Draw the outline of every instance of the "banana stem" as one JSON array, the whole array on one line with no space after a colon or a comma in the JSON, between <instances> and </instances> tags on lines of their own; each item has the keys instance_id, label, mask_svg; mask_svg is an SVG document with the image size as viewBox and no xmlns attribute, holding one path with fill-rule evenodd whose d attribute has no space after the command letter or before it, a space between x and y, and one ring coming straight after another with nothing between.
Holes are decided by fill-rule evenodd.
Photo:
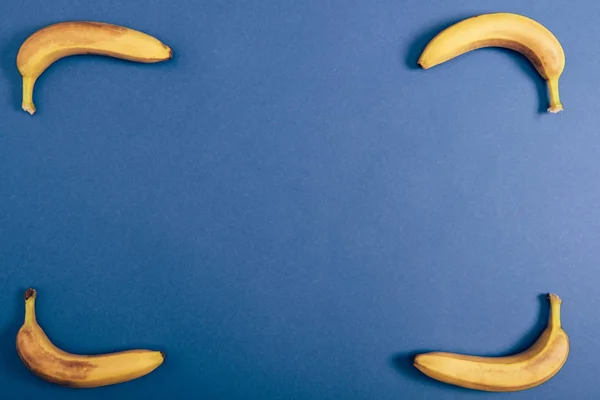
<instances>
[{"instance_id":1,"label":"banana stem","mask_svg":"<svg viewBox=\"0 0 600 400\"><path fill-rule=\"evenodd\" d=\"M562 300L555 294L549 294L548 296L550 303L550 312L549 327L561 328L560 311Z\"/></svg>"},{"instance_id":2,"label":"banana stem","mask_svg":"<svg viewBox=\"0 0 600 400\"><path fill-rule=\"evenodd\" d=\"M563 106L560 100L558 82L560 78L554 78L547 81L549 91L550 99L550 106L547 110L552 113L557 113L563 110Z\"/></svg>"},{"instance_id":3,"label":"banana stem","mask_svg":"<svg viewBox=\"0 0 600 400\"><path fill-rule=\"evenodd\" d=\"M35 303L36 295L36 291L33 289L28 289L25 294L25 324L32 324L36 322Z\"/></svg>"},{"instance_id":4,"label":"banana stem","mask_svg":"<svg viewBox=\"0 0 600 400\"><path fill-rule=\"evenodd\" d=\"M33 92L36 78L30 77L23 77L23 93L22 106L23 110L27 111L32 115L37 111L33 102Z\"/></svg>"}]
</instances>

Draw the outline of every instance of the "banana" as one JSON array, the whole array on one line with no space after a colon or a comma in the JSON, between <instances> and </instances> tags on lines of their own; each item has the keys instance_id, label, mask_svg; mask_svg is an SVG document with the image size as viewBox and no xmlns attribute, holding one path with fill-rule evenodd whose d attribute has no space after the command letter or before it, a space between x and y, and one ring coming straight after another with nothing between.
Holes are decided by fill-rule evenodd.
<instances>
[{"instance_id":1,"label":"banana","mask_svg":"<svg viewBox=\"0 0 600 400\"><path fill-rule=\"evenodd\" d=\"M47 381L68 387L85 388L90 388L120 383L141 377L153 371L163 363L165 356L164 352L145 350L133 350L110 354L89 356L70 354L55 347L38 324L36 320L35 305L36 293L35 289L28 289L25 293L25 321L17 335L16 344L18 353L22 361L33 373Z\"/></svg>"},{"instance_id":2,"label":"banana","mask_svg":"<svg viewBox=\"0 0 600 400\"><path fill-rule=\"evenodd\" d=\"M417 355L414 361L414 366L431 378L447 383L472 389L497 392L510 392L528 389L542 384L557 374L567 360L569 349L569 338L561 327L560 314L561 299L556 294L548 294L551 308L549 321L547 327L538 339L530 348L519 354L503 357L480 357L449 353L434 352Z\"/></svg>"},{"instance_id":3,"label":"banana","mask_svg":"<svg viewBox=\"0 0 600 400\"><path fill-rule=\"evenodd\" d=\"M153 63L163 61L172 58L172 49L157 39L144 33L124 27L105 23L81 21L59 23L45 27L32 34L22 45L17 56L17 67L23 78L23 97L22 108L33 115L36 110L33 100L33 92L36 79L52 64L56 61L67 56L85 54L96 54L145 63Z\"/></svg>"},{"instance_id":4,"label":"banana","mask_svg":"<svg viewBox=\"0 0 600 400\"><path fill-rule=\"evenodd\" d=\"M560 101L558 85L559 78L563 71L565 63L565 56L562 46L554 35L545 27L539 23L527 17L510 13L492 13L469 18L455 24L446 29L433 38L426 47L418 62L423 68L427 69L470 51L485 47L501 47L510 49L520 52L528 59L547 82L550 96L550 105L547 111L554 113L562 111L563 107Z\"/></svg>"}]
</instances>

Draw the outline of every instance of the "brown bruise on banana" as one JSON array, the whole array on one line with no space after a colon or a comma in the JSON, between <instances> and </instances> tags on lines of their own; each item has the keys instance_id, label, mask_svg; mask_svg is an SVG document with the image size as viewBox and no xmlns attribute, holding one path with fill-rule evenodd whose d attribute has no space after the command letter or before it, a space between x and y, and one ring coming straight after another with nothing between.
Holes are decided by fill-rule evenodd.
<instances>
[{"instance_id":1,"label":"brown bruise on banana","mask_svg":"<svg viewBox=\"0 0 600 400\"><path fill-rule=\"evenodd\" d=\"M101 28L107 30L107 31L115 34L115 36L119 36L128 30L126 27L120 26L112 24L98 22L88 21L83 21L81 22L73 22L73 24L77 24L93 28Z\"/></svg>"},{"instance_id":2,"label":"brown bruise on banana","mask_svg":"<svg viewBox=\"0 0 600 400\"><path fill-rule=\"evenodd\" d=\"M47 381L64 386L77 386L77 381L84 381L88 376L90 371L98 366L90 362L60 359L57 355L39 348L37 341L32 332L26 329L22 329L17 336L17 348L18 354L26 367L38 376ZM53 376L43 372L43 371L53 371ZM30 352L29 349L35 349Z\"/></svg>"},{"instance_id":3,"label":"brown bruise on banana","mask_svg":"<svg viewBox=\"0 0 600 400\"><path fill-rule=\"evenodd\" d=\"M89 39L87 33L90 31L95 31L102 30L108 37L117 38L123 35L127 30L127 28L110 24L95 22L80 21L75 22L65 22L48 26L32 34L23 44L24 48L23 57L29 57L31 52L35 49L43 46L49 42L47 33L57 30L63 31L66 27L72 29L77 33L77 40L68 40L61 34L61 42L65 44L90 44L96 41L92 39ZM30 46L29 49L24 46Z\"/></svg>"},{"instance_id":4,"label":"brown bruise on banana","mask_svg":"<svg viewBox=\"0 0 600 400\"><path fill-rule=\"evenodd\" d=\"M76 388L90 388L120 383L139 378L150 373L165 361L165 353L161 351L141 350L137 349L99 355L79 355L67 353L53 345L42 329L37 323L35 312L35 302L37 295L35 289L30 288L24 293L25 303L25 320L16 337L16 344L17 352L26 367L34 374L42 379L58 385ZM123 369L118 360L113 363L113 370L101 362L112 356L126 356L119 360L124 363L131 362L128 368ZM137 355L132 358L127 359L127 355ZM140 364L138 356L143 359Z\"/></svg>"}]
</instances>

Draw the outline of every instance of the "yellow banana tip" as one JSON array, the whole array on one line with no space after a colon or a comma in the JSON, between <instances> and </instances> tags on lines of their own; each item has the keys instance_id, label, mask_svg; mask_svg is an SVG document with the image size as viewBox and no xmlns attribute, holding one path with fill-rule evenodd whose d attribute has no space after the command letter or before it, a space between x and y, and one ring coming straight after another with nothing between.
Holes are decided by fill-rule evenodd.
<instances>
[{"instance_id":1,"label":"yellow banana tip","mask_svg":"<svg viewBox=\"0 0 600 400\"><path fill-rule=\"evenodd\" d=\"M31 288L30 288L25 291L24 297L26 301L30 299L31 298L35 298L37 293L35 289Z\"/></svg>"},{"instance_id":2,"label":"yellow banana tip","mask_svg":"<svg viewBox=\"0 0 600 400\"><path fill-rule=\"evenodd\" d=\"M420 354L416 355L413 362L413 366L421 370L423 367L422 363L421 363L423 355L424 354Z\"/></svg>"}]
</instances>

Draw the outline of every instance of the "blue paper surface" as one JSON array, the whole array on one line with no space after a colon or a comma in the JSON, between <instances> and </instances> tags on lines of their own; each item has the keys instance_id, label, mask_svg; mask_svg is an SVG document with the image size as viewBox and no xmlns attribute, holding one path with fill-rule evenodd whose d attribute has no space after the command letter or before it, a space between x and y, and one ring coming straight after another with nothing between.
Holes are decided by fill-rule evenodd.
<instances>
[{"instance_id":1,"label":"blue paper surface","mask_svg":"<svg viewBox=\"0 0 600 400\"><path fill-rule=\"evenodd\" d=\"M427 378L410 365L415 352L438 350L484 355L504 355L527 348L543 330L549 310L543 294L554 291L563 298L563 327L571 337L571 355L558 375L540 387L510 395L510 399L597 399L600 257L600 101L599 2L454 1L329 1L3 0L0 9L0 385L3 398L86 399L333 399L493 399L498 395L452 387ZM546 25L563 44L567 61L560 85L565 113L548 115L545 83L526 59L511 51L488 49L476 51L424 72L415 62L428 41L442 28L471 15L499 11L522 13ZM72 57L57 62L38 80L34 97L38 111L33 118L20 109L21 82L14 62L21 43L37 29L63 20L94 20L124 25L156 36L174 49L174 60L152 66L93 56ZM92 390L65 389L45 383L28 372L16 354L14 342L24 314L23 292L29 285L38 289L38 319L53 342L71 353L99 353L143 347L166 351L166 363L153 373L133 382Z\"/></svg>"}]
</instances>

